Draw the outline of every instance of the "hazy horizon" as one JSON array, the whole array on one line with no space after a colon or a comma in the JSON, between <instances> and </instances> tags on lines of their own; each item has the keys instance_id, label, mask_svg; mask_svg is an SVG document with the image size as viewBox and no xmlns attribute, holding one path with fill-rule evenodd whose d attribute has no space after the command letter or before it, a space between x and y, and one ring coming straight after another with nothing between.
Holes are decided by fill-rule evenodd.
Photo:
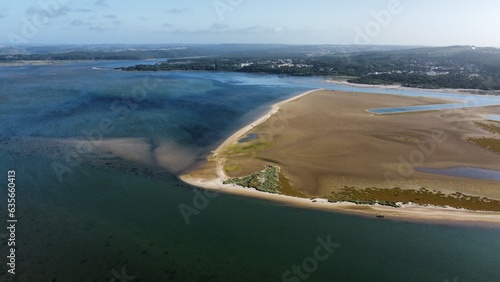
<instances>
[{"instance_id":1,"label":"hazy horizon","mask_svg":"<svg viewBox=\"0 0 500 282\"><path fill-rule=\"evenodd\" d=\"M500 18L496 17L500 3L490 0L475 2L463 0L434 2L423 0L416 3L406 0L392 0L376 1L362 0L339 3L323 0L307 1L217 0L200 2L193 0L179 1L165 1L153 0L143 3L113 0L92 0L82 3L66 0L27 0L20 3L0 3L0 22L2 26L0 40L4 44L80 45L111 44L265 44L310 45L368 44L373 45L429 46L471 45L489 47L500 47L500 41L493 28L500 25Z\"/></svg>"}]
</instances>

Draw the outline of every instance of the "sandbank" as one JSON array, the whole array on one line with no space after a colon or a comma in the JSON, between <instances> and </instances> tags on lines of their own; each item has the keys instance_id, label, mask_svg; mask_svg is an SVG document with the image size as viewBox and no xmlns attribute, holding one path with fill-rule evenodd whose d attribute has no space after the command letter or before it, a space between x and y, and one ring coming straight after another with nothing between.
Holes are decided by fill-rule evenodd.
<instances>
[{"instance_id":1,"label":"sandbank","mask_svg":"<svg viewBox=\"0 0 500 282\"><path fill-rule=\"evenodd\" d=\"M401 159L407 159L426 145L433 149L419 165L423 167L442 168L464 166L500 170L499 155L464 141L468 136L488 134L475 126L474 122L483 120L482 116L486 113L497 111L499 108L457 109L381 116L367 113L366 109L384 107L406 106L440 103L445 101L430 98L317 90L307 92L288 100L275 104L267 114L235 133L213 152L204 167L181 177L183 181L195 186L232 194L276 201L289 205L300 207L353 213L372 216L380 214L390 218L477 224L478 222L500 224L500 213L439 207L419 206L411 204L396 208L380 206L357 205L349 203L328 203L325 199L333 191L345 186L363 189L368 187L415 189L426 187L448 193L457 192L500 200L500 182L430 174L413 171L397 178L388 180L387 175L400 174ZM297 191L309 195L311 199L266 193L222 183L229 178L245 176L260 170L267 164L278 165ZM256 152L232 156L224 155L227 148L236 144L239 139L250 133L259 135L257 142L272 143L272 147ZM445 140L433 141L433 135L437 139L436 131L445 135ZM226 165L238 169L226 171Z\"/></svg>"}]
</instances>

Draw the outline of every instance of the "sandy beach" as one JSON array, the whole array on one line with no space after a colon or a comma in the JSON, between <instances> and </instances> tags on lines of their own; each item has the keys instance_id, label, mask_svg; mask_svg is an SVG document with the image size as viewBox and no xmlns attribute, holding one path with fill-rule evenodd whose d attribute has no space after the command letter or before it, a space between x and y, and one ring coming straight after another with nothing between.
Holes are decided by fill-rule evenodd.
<instances>
[{"instance_id":1,"label":"sandy beach","mask_svg":"<svg viewBox=\"0 0 500 282\"><path fill-rule=\"evenodd\" d=\"M314 198L308 199L261 192L254 189L247 189L233 185L222 184L223 180L214 178L210 179L205 179L190 175L184 175L180 178L188 184L220 193L271 201L285 205L300 208L321 210L369 217L373 218L377 215L383 215L384 219L405 220L416 222L454 224L458 225L491 226L500 227L500 212L473 211L460 209L430 206L421 206L409 204L400 206L401 208L394 208L381 206L359 205L351 203L331 203L324 199L318 198Z\"/></svg>"},{"instance_id":2,"label":"sandy beach","mask_svg":"<svg viewBox=\"0 0 500 282\"><path fill-rule=\"evenodd\" d=\"M400 174L401 157L408 159L412 153L428 146L433 148L431 154L426 155L420 166L424 167L441 168L466 166L500 171L499 155L464 141L467 136L489 134L475 126L474 122L483 120L482 116L498 111L498 107L447 110L382 116L366 113L368 108L404 106L442 103L447 101L429 98L316 90L307 92L288 100L275 104L267 114L235 133L216 149L203 167L186 175L181 176L182 180L192 185L225 193L270 200L298 207L345 212L371 216L382 214L387 218L433 221L443 221L474 224L478 222L500 224L500 213L407 204L398 209L384 206L357 205L350 203L329 203L326 199L331 193L345 186L363 189L368 187L414 189L424 187L448 193L456 192L498 200L500 196L500 183L496 181L422 173L415 170L389 182L387 175ZM310 196L310 198L298 198L282 195L271 194L222 183L229 178L246 176L260 170L268 164L278 165L296 190ZM227 155L228 148L241 145L238 140L250 133L258 135L258 140L251 142L272 143L272 147L252 152L250 158L248 153Z\"/></svg>"}]
</instances>

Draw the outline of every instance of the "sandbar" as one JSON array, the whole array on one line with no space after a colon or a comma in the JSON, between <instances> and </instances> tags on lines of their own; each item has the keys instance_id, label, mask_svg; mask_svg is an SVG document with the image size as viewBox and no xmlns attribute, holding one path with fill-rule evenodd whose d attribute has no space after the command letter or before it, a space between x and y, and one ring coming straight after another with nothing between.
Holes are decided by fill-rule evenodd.
<instances>
[{"instance_id":1,"label":"sandbar","mask_svg":"<svg viewBox=\"0 0 500 282\"><path fill-rule=\"evenodd\" d=\"M415 167L445 168L454 167L473 167L500 171L500 155L467 142L467 137L491 134L475 126L474 122L483 121L484 114L498 112L499 107L456 109L389 115L376 115L366 111L371 108L407 106L442 103L447 101L422 97L315 90L274 105L266 115L235 133L214 151L203 167L181 176L182 180L195 186L227 193L276 201L292 206L353 213L371 216L382 214L387 218L478 224L478 222L500 224L500 212L479 211L442 207L407 204L399 208L381 206L357 205L350 203L330 203L325 199L332 193L345 186L362 189L371 187L384 188L419 189L423 187L445 193L458 192L474 196L500 200L500 183L496 181L430 174L417 171ZM293 187L310 198L300 198L267 193L222 183L229 178L246 176L263 169L267 165L278 165ZM258 135L257 140L250 141L257 149L228 154L228 149L246 144L238 144L238 140L250 133Z\"/></svg>"}]
</instances>

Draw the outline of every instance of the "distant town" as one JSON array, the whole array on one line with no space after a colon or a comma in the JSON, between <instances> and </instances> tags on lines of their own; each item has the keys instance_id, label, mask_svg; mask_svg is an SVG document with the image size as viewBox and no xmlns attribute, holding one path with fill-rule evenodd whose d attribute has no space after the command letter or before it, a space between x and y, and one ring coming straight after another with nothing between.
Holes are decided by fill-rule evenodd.
<instances>
[{"instance_id":1,"label":"distant town","mask_svg":"<svg viewBox=\"0 0 500 282\"><path fill-rule=\"evenodd\" d=\"M459 89L475 89L480 94L499 94L500 88L500 49L470 46L430 47L358 45L281 45L224 44L220 45L205 45L129 46L125 45L71 46L36 46L26 47L0 46L0 64L8 64L37 61L42 62L92 60L130 60L165 59L158 63L147 63L119 68L126 71L222 71L273 74L281 76L320 76L332 79L339 79L353 83L373 85L396 85L432 89L446 88Z\"/></svg>"},{"instance_id":2,"label":"distant town","mask_svg":"<svg viewBox=\"0 0 500 282\"><path fill-rule=\"evenodd\" d=\"M328 54L324 55L312 54L290 54L286 57L277 55L261 54L261 57L248 57L243 54L224 56L206 57L194 59L173 59L165 62L152 65L139 65L121 69L128 71L224 71L258 73L297 76L312 76L341 77L351 83L400 85L408 87L413 87L434 89L438 88L471 89L483 90L490 94L497 94L491 91L500 90L500 50L492 48L477 48L473 46L458 46L441 48L422 48L399 50Z\"/></svg>"}]
</instances>

